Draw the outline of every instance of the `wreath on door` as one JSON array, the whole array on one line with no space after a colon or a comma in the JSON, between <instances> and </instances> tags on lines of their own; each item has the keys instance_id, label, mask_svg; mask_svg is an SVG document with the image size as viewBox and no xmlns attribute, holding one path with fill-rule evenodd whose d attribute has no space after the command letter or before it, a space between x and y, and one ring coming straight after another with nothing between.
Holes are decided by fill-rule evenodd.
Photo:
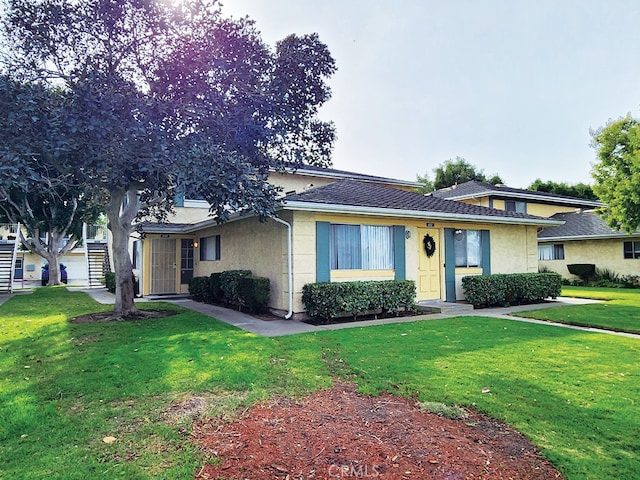
<instances>
[{"instance_id":1,"label":"wreath on door","mask_svg":"<svg viewBox=\"0 0 640 480\"><path fill-rule=\"evenodd\" d=\"M423 242L424 250L426 254L429 258L433 256L436 250L436 244L435 240L431 235L427 234L423 237Z\"/></svg>"}]
</instances>

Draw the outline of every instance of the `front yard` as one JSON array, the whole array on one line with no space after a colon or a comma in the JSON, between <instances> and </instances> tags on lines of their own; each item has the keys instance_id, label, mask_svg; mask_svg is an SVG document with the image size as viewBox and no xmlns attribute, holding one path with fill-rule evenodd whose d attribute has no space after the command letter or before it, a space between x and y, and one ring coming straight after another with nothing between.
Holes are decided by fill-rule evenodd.
<instances>
[{"instance_id":1,"label":"front yard","mask_svg":"<svg viewBox=\"0 0 640 480\"><path fill-rule=\"evenodd\" d=\"M136 322L69 324L69 318L103 308L84 294L53 288L14 297L0 308L0 479L191 478L204 460L191 442L191 422L195 415L232 417L239 408L278 394L297 396L330 386L336 378L357 383L360 392L376 395L385 391L419 400L472 407L506 422L530 438L568 479L635 479L640 468L640 360L640 340L505 320L470 317L349 329L277 338L257 337L186 309L171 317ZM640 293L629 293L622 304L608 301L606 308L609 320L640 314ZM590 316L591 306L570 315ZM197 395L198 405L188 402ZM565 307L548 310L562 313Z\"/></svg>"}]
</instances>

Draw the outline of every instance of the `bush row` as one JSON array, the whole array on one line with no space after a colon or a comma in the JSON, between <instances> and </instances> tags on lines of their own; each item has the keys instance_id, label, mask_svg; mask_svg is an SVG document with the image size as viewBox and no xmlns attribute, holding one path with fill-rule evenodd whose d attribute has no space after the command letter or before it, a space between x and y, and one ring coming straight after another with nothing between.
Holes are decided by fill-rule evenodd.
<instances>
[{"instance_id":1,"label":"bush row","mask_svg":"<svg viewBox=\"0 0 640 480\"><path fill-rule=\"evenodd\" d=\"M253 276L251 270L231 270L222 272L213 273L209 276L197 277L192 278L189 283L189 292L195 301L210 303L221 303L234 306L241 310L245 308L254 313L259 313L267 309L270 298L270 282L268 278Z\"/></svg>"},{"instance_id":2,"label":"bush row","mask_svg":"<svg viewBox=\"0 0 640 480\"><path fill-rule=\"evenodd\" d=\"M324 320L329 320L350 315L355 318L359 315L369 312L397 315L402 307L412 311L415 306L414 301L416 294L415 282L404 280L390 280L388 281L365 281L305 284L303 288L302 300L308 314L312 317Z\"/></svg>"},{"instance_id":3,"label":"bush row","mask_svg":"<svg viewBox=\"0 0 640 480\"><path fill-rule=\"evenodd\" d=\"M548 297L555 298L561 294L562 278L558 273L523 273L519 274L499 274L476 276L467 276L462 278L462 283L466 299L476 307L503 306L525 302L541 301Z\"/></svg>"}]
</instances>

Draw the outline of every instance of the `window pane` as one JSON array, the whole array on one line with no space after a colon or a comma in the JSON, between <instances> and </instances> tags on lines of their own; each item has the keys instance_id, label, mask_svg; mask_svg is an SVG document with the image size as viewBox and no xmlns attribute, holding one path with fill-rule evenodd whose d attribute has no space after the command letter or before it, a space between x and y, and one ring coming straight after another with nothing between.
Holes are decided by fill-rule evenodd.
<instances>
[{"instance_id":1,"label":"window pane","mask_svg":"<svg viewBox=\"0 0 640 480\"><path fill-rule=\"evenodd\" d=\"M471 266L476 267L481 265L482 263L481 238L480 231L476 230L467 230L467 266Z\"/></svg>"},{"instance_id":2,"label":"window pane","mask_svg":"<svg viewBox=\"0 0 640 480\"><path fill-rule=\"evenodd\" d=\"M565 258L564 255L564 245L562 244L558 244L553 246L554 249L553 254L553 259L556 260L562 260Z\"/></svg>"},{"instance_id":3,"label":"window pane","mask_svg":"<svg viewBox=\"0 0 640 480\"><path fill-rule=\"evenodd\" d=\"M383 226L370 226L362 225L361 230L362 260L362 269L380 270L381 269L393 269L394 265L393 258L393 237L391 227Z\"/></svg>"},{"instance_id":4,"label":"window pane","mask_svg":"<svg viewBox=\"0 0 640 480\"><path fill-rule=\"evenodd\" d=\"M467 267L466 237L466 231L461 230L454 233L454 240L455 262L455 266L460 267Z\"/></svg>"},{"instance_id":5,"label":"window pane","mask_svg":"<svg viewBox=\"0 0 640 480\"><path fill-rule=\"evenodd\" d=\"M553 246L551 245L542 245L538 247L538 252L539 260L552 260L553 258Z\"/></svg>"},{"instance_id":6,"label":"window pane","mask_svg":"<svg viewBox=\"0 0 640 480\"><path fill-rule=\"evenodd\" d=\"M220 259L220 235L213 236L205 237L200 238L200 261L211 261Z\"/></svg>"},{"instance_id":7,"label":"window pane","mask_svg":"<svg viewBox=\"0 0 640 480\"><path fill-rule=\"evenodd\" d=\"M624 257L625 259L629 259L633 258L633 242L624 242Z\"/></svg>"},{"instance_id":8,"label":"window pane","mask_svg":"<svg viewBox=\"0 0 640 480\"><path fill-rule=\"evenodd\" d=\"M331 242L330 247L331 265L331 269L361 269L361 237L359 225L331 225Z\"/></svg>"}]
</instances>

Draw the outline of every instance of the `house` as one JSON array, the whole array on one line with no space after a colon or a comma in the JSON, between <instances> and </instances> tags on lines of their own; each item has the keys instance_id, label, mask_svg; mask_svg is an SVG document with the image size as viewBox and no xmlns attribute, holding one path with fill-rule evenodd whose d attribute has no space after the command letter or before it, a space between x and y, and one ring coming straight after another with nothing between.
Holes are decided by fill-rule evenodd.
<instances>
[{"instance_id":1,"label":"house","mask_svg":"<svg viewBox=\"0 0 640 480\"><path fill-rule=\"evenodd\" d=\"M633 275L640 276L640 232L635 232L630 235L623 231L617 231L608 227L601 217L591 210L555 214L550 218L562 221L562 225L551 226L543 228L538 234L540 265L551 271L557 272L565 277L578 278L570 274L567 265L572 264L594 264L597 269L606 270L622 276Z\"/></svg>"},{"instance_id":2,"label":"house","mask_svg":"<svg viewBox=\"0 0 640 480\"><path fill-rule=\"evenodd\" d=\"M606 269L619 275L640 275L640 265L633 260L640 259L640 231L628 236L625 232L612 230L596 212L597 208L604 206L601 202L508 187L504 185L492 185L480 182L471 181L432 193L436 197L511 211L516 211L545 217L562 222L558 225L542 227L537 234L539 266L543 269L556 272L569 279L579 278L569 272L567 265L574 264L593 264L599 269Z\"/></svg>"},{"instance_id":3,"label":"house","mask_svg":"<svg viewBox=\"0 0 640 480\"><path fill-rule=\"evenodd\" d=\"M133 260L141 281L143 295L156 295L187 292L189 278L232 269L249 269L256 275L269 278L271 282L271 309L289 317L304 312L301 296L302 287L307 283L332 281L406 279L416 281L418 300L439 300L454 301L463 299L461 280L463 276L496 273L536 272L538 268L537 229L561 225L559 220L413 193L418 183L335 170L305 167L288 174L274 173L269 177L272 183L283 187L285 194L274 218L262 223L253 215L233 215L229 222L219 225L211 218L193 222L184 222L181 210L187 208L187 201L180 207L173 223L141 225L144 235L135 240Z\"/></svg>"}]
</instances>

